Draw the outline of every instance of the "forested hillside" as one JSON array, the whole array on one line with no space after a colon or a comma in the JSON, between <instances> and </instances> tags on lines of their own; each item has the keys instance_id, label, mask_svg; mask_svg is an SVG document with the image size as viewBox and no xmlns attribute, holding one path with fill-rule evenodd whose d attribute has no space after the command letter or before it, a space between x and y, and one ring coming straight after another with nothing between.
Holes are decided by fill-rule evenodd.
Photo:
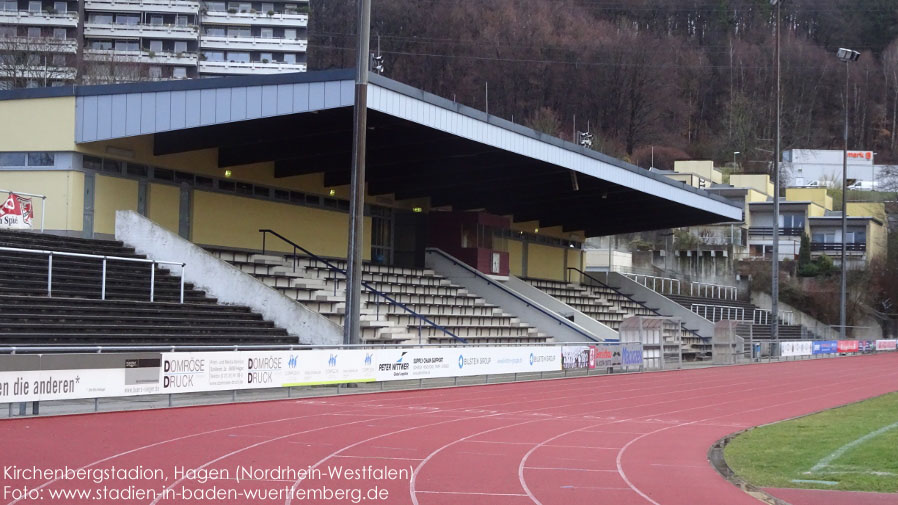
<instances>
[{"instance_id":1,"label":"forested hillside","mask_svg":"<svg viewBox=\"0 0 898 505\"><path fill-rule=\"evenodd\" d=\"M648 167L651 146L655 145L655 165L667 168L675 158L712 158L721 163L732 162L734 150L743 153L739 160L746 171L766 171L772 155L774 120L774 11L766 0L373 0L372 49L379 43L387 65L385 75L482 110L485 106L485 85L489 83L489 112L570 139L574 114L580 130L590 121L598 149ZM849 105L851 149L876 150L878 163L898 160L896 121L898 96L898 0L782 0L783 148L841 148L845 69L835 56L835 48L846 47L862 52L860 61L851 65ZM310 70L354 65L355 0L312 0L310 27Z\"/></svg>"}]
</instances>

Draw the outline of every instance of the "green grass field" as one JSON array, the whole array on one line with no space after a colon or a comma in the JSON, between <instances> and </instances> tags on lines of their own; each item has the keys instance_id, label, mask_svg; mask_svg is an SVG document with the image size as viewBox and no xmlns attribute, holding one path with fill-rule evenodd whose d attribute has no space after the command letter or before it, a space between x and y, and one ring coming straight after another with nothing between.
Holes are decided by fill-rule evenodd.
<instances>
[{"instance_id":1,"label":"green grass field","mask_svg":"<svg viewBox=\"0 0 898 505\"><path fill-rule=\"evenodd\" d=\"M755 429L736 437L725 449L725 459L735 473L756 486L828 489L881 492L898 492L898 392L801 418Z\"/></svg>"}]
</instances>

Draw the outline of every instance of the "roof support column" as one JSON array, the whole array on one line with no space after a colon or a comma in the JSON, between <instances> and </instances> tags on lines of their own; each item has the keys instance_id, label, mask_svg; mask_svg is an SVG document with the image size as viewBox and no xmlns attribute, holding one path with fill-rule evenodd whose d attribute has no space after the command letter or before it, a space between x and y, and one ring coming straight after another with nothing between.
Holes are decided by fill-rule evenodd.
<instances>
[{"instance_id":1,"label":"roof support column","mask_svg":"<svg viewBox=\"0 0 898 505\"><path fill-rule=\"evenodd\" d=\"M367 97L370 26L371 0L358 0L358 34L356 79L355 92L353 136L353 161L351 181L351 192L346 295L344 326L344 344L348 345L361 343L360 326L360 312L362 265L362 250L364 226L365 171L366 163Z\"/></svg>"}]
</instances>

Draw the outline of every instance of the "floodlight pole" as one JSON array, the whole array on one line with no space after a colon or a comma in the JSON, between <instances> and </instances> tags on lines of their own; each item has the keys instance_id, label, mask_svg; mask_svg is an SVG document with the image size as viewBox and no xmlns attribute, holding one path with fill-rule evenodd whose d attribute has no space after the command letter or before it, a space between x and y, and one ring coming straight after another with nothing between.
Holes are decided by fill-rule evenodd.
<instances>
[{"instance_id":1,"label":"floodlight pole","mask_svg":"<svg viewBox=\"0 0 898 505\"><path fill-rule=\"evenodd\" d=\"M361 343L360 326L361 278L362 274L362 250L364 227L364 209L366 153L367 111L367 91L369 67L369 52L371 0L358 0L358 34L353 135L353 160L351 180L351 193L347 264L344 329L344 344L348 345Z\"/></svg>"},{"instance_id":2,"label":"floodlight pole","mask_svg":"<svg viewBox=\"0 0 898 505\"><path fill-rule=\"evenodd\" d=\"M774 166L773 225L772 234L773 242L772 247L771 288L772 308L771 336L777 347L779 338L778 301L779 289L779 225L780 207L779 203L780 185L780 172L779 163L781 148L781 105L780 50L780 30L781 20L780 9L782 0L770 0L776 7L775 55L776 91L776 135L774 157Z\"/></svg>"},{"instance_id":3,"label":"floodlight pole","mask_svg":"<svg viewBox=\"0 0 898 505\"><path fill-rule=\"evenodd\" d=\"M847 277L846 250L847 246L847 169L849 121L848 116L849 109L848 104L850 90L849 81L849 63L853 60L852 56L853 52L840 49L838 54L845 65L844 126L844 137L842 189L841 244L840 309L840 337L844 339L846 335L847 313L846 309Z\"/></svg>"}]
</instances>

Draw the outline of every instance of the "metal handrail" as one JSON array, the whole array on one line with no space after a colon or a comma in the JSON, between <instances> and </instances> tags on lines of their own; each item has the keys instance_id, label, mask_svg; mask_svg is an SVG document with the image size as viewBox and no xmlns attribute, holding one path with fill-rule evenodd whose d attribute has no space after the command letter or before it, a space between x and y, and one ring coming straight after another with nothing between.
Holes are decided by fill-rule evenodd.
<instances>
[{"instance_id":1,"label":"metal handrail","mask_svg":"<svg viewBox=\"0 0 898 505\"><path fill-rule=\"evenodd\" d=\"M667 284L669 294L674 294L674 283L676 286L676 293L677 295L681 294L681 284L679 279L634 273L627 273L621 272L621 274L635 282L639 283L648 288L648 282L651 278L652 284L651 290L664 294L666 282ZM660 292L657 288L657 282L660 281L661 287ZM644 278L641 284L639 280L640 277Z\"/></svg>"},{"instance_id":2,"label":"metal handrail","mask_svg":"<svg viewBox=\"0 0 898 505\"><path fill-rule=\"evenodd\" d=\"M70 353L95 353L100 354L106 352L171 352L216 351L267 350L362 349L372 349L395 348L400 349L431 348L447 348L456 347L456 344L406 344L385 342L374 344L342 344L338 345L312 344L248 344L226 345L112 345L108 346L100 345L85 346L81 345L61 346L0 346L0 354L35 353L65 352ZM520 347L561 346L559 342L543 342L525 343L508 342L504 343L470 343L467 347Z\"/></svg>"},{"instance_id":3,"label":"metal handrail","mask_svg":"<svg viewBox=\"0 0 898 505\"><path fill-rule=\"evenodd\" d=\"M439 254L451 261L456 265L463 267L484 280L505 292L507 294L526 304L528 307L533 308L557 321L561 324L586 337L592 341L599 342L616 343L611 340L603 340L596 337L581 328L573 322L557 313L547 309L522 296L518 293L501 283L495 282L488 276L473 268L469 265L455 258L438 248L427 248L427 251Z\"/></svg>"},{"instance_id":4,"label":"metal handrail","mask_svg":"<svg viewBox=\"0 0 898 505\"><path fill-rule=\"evenodd\" d=\"M47 196L45 195L28 193L15 191L4 189L0 189L0 192L4 192L8 194L13 194L31 197L40 198L42 203L41 212L41 226L40 231L43 232L44 230L45 214L45 208Z\"/></svg>"},{"instance_id":5,"label":"metal handrail","mask_svg":"<svg viewBox=\"0 0 898 505\"><path fill-rule=\"evenodd\" d=\"M301 251L316 261L319 261L326 265L332 272L341 274L347 278L347 272L322 257L315 254L310 251L271 229L260 229L259 232L263 234L263 239L262 250L264 255L266 251L266 238L268 233L270 233L293 247L294 271L296 271L297 259L297 250ZM458 336L444 327L432 321L428 318L418 313L404 304L371 286L366 281L362 280L361 285L370 292L378 296L383 298L392 304L404 310L413 316L441 331L445 334L463 343L468 343L466 339ZM336 279L335 277L334 288L336 292ZM421 328L419 324L418 330L420 335ZM379 312L377 316L379 320Z\"/></svg>"},{"instance_id":6,"label":"metal handrail","mask_svg":"<svg viewBox=\"0 0 898 505\"><path fill-rule=\"evenodd\" d=\"M725 319L732 320L745 321L744 307L727 306L708 304L699 304L693 303L690 307L691 311L713 322ZM709 307L711 310L711 318L707 317ZM720 319L715 320L719 308ZM724 317L724 313L726 316L735 315L736 319L729 317ZM696 309L702 309L701 312Z\"/></svg>"},{"instance_id":7,"label":"metal handrail","mask_svg":"<svg viewBox=\"0 0 898 505\"><path fill-rule=\"evenodd\" d=\"M752 320L753 324L769 324L771 312L770 310L757 308L754 311ZM785 325L792 325L794 321L794 311L779 311L779 320Z\"/></svg>"},{"instance_id":8,"label":"metal handrail","mask_svg":"<svg viewBox=\"0 0 898 505\"><path fill-rule=\"evenodd\" d=\"M597 284L614 291L621 296L623 296L632 300L630 297L621 292L619 289L612 287L589 274L575 267L567 267L568 271L573 270ZM702 337L697 331L686 328L685 326L681 321L680 327L685 331L689 333L703 341L711 340L706 337ZM646 309L651 311L659 317L666 317L656 310L647 306L643 303L633 300L635 302L642 306ZM570 277L568 274L568 282L570 282Z\"/></svg>"},{"instance_id":9,"label":"metal handrail","mask_svg":"<svg viewBox=\"0 0 898 505\"><path fill-rule=\"evenodd\" d=\"M690 283L690 296L695 296L709 298L727 299L736 300L738 289L736 286L731 286L719 284L709 283L698 281L694 281ZM704 287L704 297L702 293Z\"/></svg>"},{"instance_id":10,"label":"metal handrail","mask_svg":"<svg viewBox=\"0 0 898 505\"><path fill-rule=\"evenodd\" d=\"M162 261L140 258L134 258L76 253L35 249L30 249L7 247L0 247L0 251L27 253L48 255L47 293L47 297L52 297L52 280L53 258L55 256L102 259L101 294L101 300L106 300L106 285L107 263L108 260L141 263L148 263L152 264L151 272L149 301L154 303L155 293L155 267L157 264L162 265L176 265L181 266L179 303L183 304L184 298L184 288L186 263L180 262Z\"/></svg>"}]
</instances>

